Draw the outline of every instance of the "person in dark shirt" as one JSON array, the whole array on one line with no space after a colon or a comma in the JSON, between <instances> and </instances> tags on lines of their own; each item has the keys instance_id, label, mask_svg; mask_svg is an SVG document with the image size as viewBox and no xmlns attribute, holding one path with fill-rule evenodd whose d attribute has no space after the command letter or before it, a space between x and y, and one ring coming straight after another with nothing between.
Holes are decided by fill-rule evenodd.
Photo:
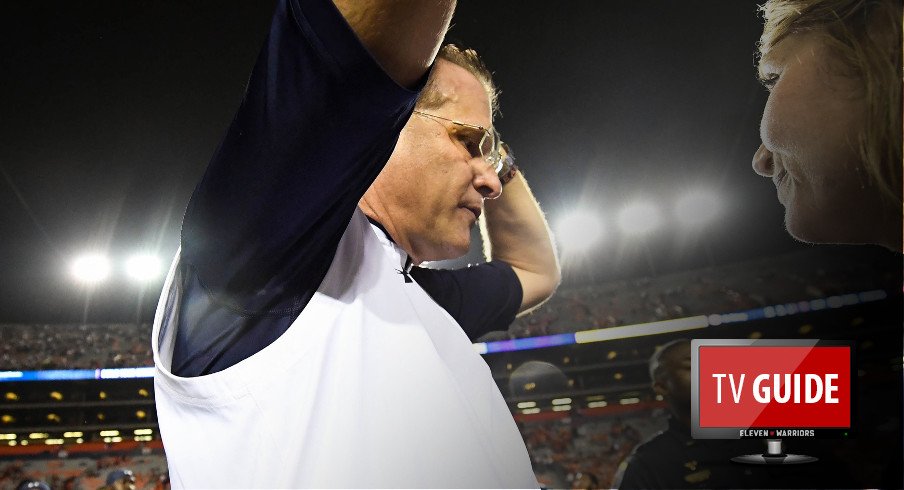
<instances>
[{"instance_id":1,"label":"person in dark shirt","mask_svg":"<svg viewBox=\"0 0 904 490\"><path fill-rule=\"evenodd\" d=\"M440 43L450 22L454 1L336 0L280 0L238 112L192 196L183 220L181 248L173 263L158 308L153 335L157 413L174 487L528 487L537 485L524 443L487 366L470 342L490 330L506 329L516 314L536 306L550 296L560 280L558 262L544 216L494 124L496 90L489 71L474 51ZM489 263L448 271L417 267L423 262L460 257L469 250L472 227L484 218ZM273 444L274 433L291 444Z\"/></svg>"},{"instance_id":2,"label":"person in dark shirt","mask_svg":"<svg viewBox=\"0 0 904 490\"><path fill-rule=\"evenodd\" d=\"M316 45L300 50L290 21L274 22L272 34L253 71L244 100L232 124L194 192L183 219L181 261L184 288L173 355L173 373L188 377L219 372L258 352L284 332L320 286L354 210L360 209L388 239L406 252L405 277L414 279L475 339L490 331L507 329L515 314L536 306L550 295L559 282L558 263L545 219L526 182L492 124L498 97L490 72L475 52L449 45L411 54L393 44L395 35L371 33L368 5L375 2L349 2L348 11L362 13L349 25L375 59L362 60L349 41L332 31L325 41L342 47L326 54L316 51L332 47ZM422 262L456 258L467 253L477 216L486 221L485 246L490 262L458 270L440 270L418 267ZM404 56L423 57L426 52L439 58L426 79ZM399 64L398 73L379 72ZM423 58L413 64L426 69ZM360 74L349 74L370 63Z\"/></svg>"}]
</instances>

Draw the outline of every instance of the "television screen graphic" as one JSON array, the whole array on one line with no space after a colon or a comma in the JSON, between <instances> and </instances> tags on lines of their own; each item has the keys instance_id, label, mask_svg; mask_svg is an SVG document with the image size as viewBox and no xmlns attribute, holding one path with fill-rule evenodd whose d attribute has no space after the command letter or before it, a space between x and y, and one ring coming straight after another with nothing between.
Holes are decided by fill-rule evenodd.
<instances>
[{"instance_id":1,"label":"television screen graphic","mask_svg":"<svg viewBox=\"0 0 904 490\"><path fill-rule=\"evenodd\" d=\"M707 339L692 341L692 433L694 438L717 438L721 439L847 436L852 425L852 351L850 343L809 340L747 340Z\"/></svg>"}]
</instances>

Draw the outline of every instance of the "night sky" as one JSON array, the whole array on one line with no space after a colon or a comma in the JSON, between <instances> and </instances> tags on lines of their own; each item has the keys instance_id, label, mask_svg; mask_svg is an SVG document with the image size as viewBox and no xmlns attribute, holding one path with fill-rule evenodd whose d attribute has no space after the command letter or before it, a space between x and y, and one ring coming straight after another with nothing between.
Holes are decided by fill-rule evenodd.
<instances>
[{"instance_id":1,"label":"night sky","mask_svg":"<svg viewBox=\"0 0 904 490\"><path fill-rule=\"evenodd\" d=\"M655 274L805 249L785 234L773 183L752 173L749 162L759 143L758 124L767 93L755 79L755 44L762 26L755 1L574 1L562 2L461 0L449 39L479 50L502 89L500 128L552 223L575 205L597 210L611 236L579 265L565 270L565 286L620 277ZM111 1L5 2L0 20L0 85L0 280L0 322L150 321L163 278L143 288L127 282L116 268L132 250L154 250L167 264L177 248L181 217L192 190L239 103L255 57L266 34L273 2ZM660 230L642 240L625 240L614 227L616 210L630 199L646 196L667 212L681 192L696 186L714 189L724 200L718 219L703 230L687 231L667 219ZM89 291L72 280L67 269L74 255L87 250L107 250L115 265L110 281Z\"/></svg>"}]
</instances>

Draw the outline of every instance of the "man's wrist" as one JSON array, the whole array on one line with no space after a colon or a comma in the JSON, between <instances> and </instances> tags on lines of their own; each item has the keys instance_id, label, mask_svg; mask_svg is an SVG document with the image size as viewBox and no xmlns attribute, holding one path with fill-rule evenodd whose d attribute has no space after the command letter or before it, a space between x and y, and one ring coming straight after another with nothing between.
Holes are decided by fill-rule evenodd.
<instances>
[{"instance_id":1,"label":"man's wrist","mask_svg":"<svg viewBox=\"0 0 904 490\"><path fill-rule=\"evenodd\" d=\"M499 176L500 181L503 186L513 179L519 168L515 162L514 155L509 146L505 142L500 142L500 155L502 168L499 171L498 178Z\"/></svg>"},{"instance_id":2,"label":"man's wrist","mask_svg":"<svg viewBox=\"0 0 904 490\"><path fill-rule=\"evenodd\" d=\"M512 161L511 165L510 165L506 171L505 171L499 176L501 184L504 186L513 179L519 170L519 167Z\"/></svg>"}]
</instances>

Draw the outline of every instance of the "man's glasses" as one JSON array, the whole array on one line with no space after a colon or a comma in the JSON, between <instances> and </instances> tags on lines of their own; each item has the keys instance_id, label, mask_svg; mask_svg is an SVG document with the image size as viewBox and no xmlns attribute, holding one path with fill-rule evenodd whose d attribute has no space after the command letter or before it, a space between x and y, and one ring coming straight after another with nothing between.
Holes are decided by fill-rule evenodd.
<instances>
[{"instance_id":1,"label":"man's glasses","mask_svg":"<svg viewBox=\"0 0 904 490\"><path fill-rule=\"evenodd\" d=\"M468 143L469 147L468 150L472 152L476 151L494 171L497 175L501 178L508 173L514 164L514 159L512 154L508 147L501 139L498 132L494 129L489 129L482 126L466 123L440 116L416 110L413 110L414 113L422 116L444 121L451 123L458 128L465 128L471 132L475 132L480 135L479 142L475 136L473 143Z\"/></svg>"}]
</instances>

